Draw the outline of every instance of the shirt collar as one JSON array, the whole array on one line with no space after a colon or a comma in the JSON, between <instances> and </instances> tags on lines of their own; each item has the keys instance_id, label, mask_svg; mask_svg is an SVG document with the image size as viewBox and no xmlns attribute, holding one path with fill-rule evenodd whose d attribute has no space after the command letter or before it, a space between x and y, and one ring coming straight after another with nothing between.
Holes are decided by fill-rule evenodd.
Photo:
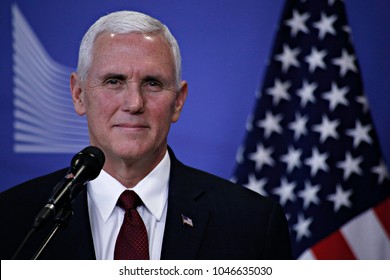
<instances>
[{"instance_id":1,"label":"shirt collar","mask_svg":"<svg viewBox=\"0 0 390 280\"><path fill-rule=\"evenodd\" d=\"M159 164L142 180L131 190L135 191L142 200L146 208L157 220L161 219L168 195L168 188L170 169L170 158L168 152L166 152L165 156ZM126 189L120 182L103 170L102 170L97 178L89 182L87 188L88 194L95 205L102 219L106 222L112 213L115 207L120 194Z\"/></svg>"}]
</instances>

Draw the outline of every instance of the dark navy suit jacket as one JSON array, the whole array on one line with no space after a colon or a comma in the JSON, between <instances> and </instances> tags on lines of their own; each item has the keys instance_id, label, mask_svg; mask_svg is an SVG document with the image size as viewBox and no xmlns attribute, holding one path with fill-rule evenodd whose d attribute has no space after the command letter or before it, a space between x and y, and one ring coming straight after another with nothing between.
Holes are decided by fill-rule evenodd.
<instances>
[{"instance_id":1,"label":"dark navy suit jacket","mask_svg":"<svg viewBox=\"0 0 390 280\"><path fill-rule=\"evenodd\" d=\"M179 162L170 149L171 165L167 216L162 246L161 259L233 259L291 259L290 241L287 223L283 211L279 204L272 200L228 181L196 169L186 166ZM46 203L52 191L54 185L60 181L67 173L67 169L63 169L32 180L0 193L0 255L1 259L10 259L32 225L35 217L40 210ZM73 203L74 214L68 226L56 235L40 256L41 259L95 259L95 255L90 225L87 203L87 192L85 187ZM51 225L47 224L36 232L28 242L19 256L22 259L30 259L51 229ZM191 219L193 226L183 223L182 215Z\"/></svg>"}]
</instances>

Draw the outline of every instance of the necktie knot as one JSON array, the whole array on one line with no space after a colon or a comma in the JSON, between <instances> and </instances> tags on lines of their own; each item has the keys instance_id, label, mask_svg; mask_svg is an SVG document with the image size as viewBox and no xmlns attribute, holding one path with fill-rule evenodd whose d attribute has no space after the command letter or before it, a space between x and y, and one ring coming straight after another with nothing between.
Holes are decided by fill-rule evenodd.
<instances>
[{"instance_id":1,"label":"necktie knot","mask_svg":"<svg viewBox=\"0 0 390 280\"><path fill-rule=\"evenodd\" d=\"M118 200L117 205L123 209L127 212L129 210L134 209L138 206L142 204L142 201L138 195L133 191L124 191L120 196Z\"/></svg>"}]
</instances>

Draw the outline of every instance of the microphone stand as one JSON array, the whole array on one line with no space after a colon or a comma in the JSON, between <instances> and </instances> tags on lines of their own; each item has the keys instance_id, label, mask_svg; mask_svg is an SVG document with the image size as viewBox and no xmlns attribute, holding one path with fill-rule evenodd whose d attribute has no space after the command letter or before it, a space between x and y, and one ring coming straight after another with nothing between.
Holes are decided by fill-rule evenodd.
<instances>
[{"instance_id":1,"label":"microphone stand","mask_svg":"<svg viewBox=\"0 0 390 280\"><path fill-rule=\"evenodd\" d=\"M70 203L68 203L62 208L60 210L56 216L55 219L55 223L52 229L49 234L31 259L35 260L38 258L49 243L58 232L61 229L65 229L68 224L70 220L73 215L73 210L71 207ZM14 254L12 258L12 260L16 260L22 250L31 237L36 231L38 227L34 225L30 230Z\"/></svg>"},{"instance_id":2,"label":"microphone stand","mask_svg":"<svg viewBox=\"0 0 390 280\"><path fill-rule=\"evenodd\" d=\"M60 210L55 219L55 223L52 229L44 240L41 245L32 258L32 260L37 260L42 253L50 242L60 230L66 228L70 220L74 213L72 208L71 208L70 204L67 204Z\"/></svg>"}]
</instances>

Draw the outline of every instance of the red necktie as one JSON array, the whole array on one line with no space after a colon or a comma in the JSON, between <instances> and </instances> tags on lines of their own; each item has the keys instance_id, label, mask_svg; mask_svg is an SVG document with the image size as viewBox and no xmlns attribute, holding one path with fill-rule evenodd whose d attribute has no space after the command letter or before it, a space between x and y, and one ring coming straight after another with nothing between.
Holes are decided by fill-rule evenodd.
<instances>
[{"instance_id":1,"label":"red necktie","mask_svg":"<svg viewBox=\"0 0 390 280\"><path fill-rule=\"evenodd\" d=\"M115 247L114 256L114 260L145 260L149 259L148 239L145 225L142 219L136 209L136 207L142 204L142 201L134 191L124 191L119 198L117 204L120 207L125 210L124 219L117 238Z\"/></svg>"}]
</instances>

